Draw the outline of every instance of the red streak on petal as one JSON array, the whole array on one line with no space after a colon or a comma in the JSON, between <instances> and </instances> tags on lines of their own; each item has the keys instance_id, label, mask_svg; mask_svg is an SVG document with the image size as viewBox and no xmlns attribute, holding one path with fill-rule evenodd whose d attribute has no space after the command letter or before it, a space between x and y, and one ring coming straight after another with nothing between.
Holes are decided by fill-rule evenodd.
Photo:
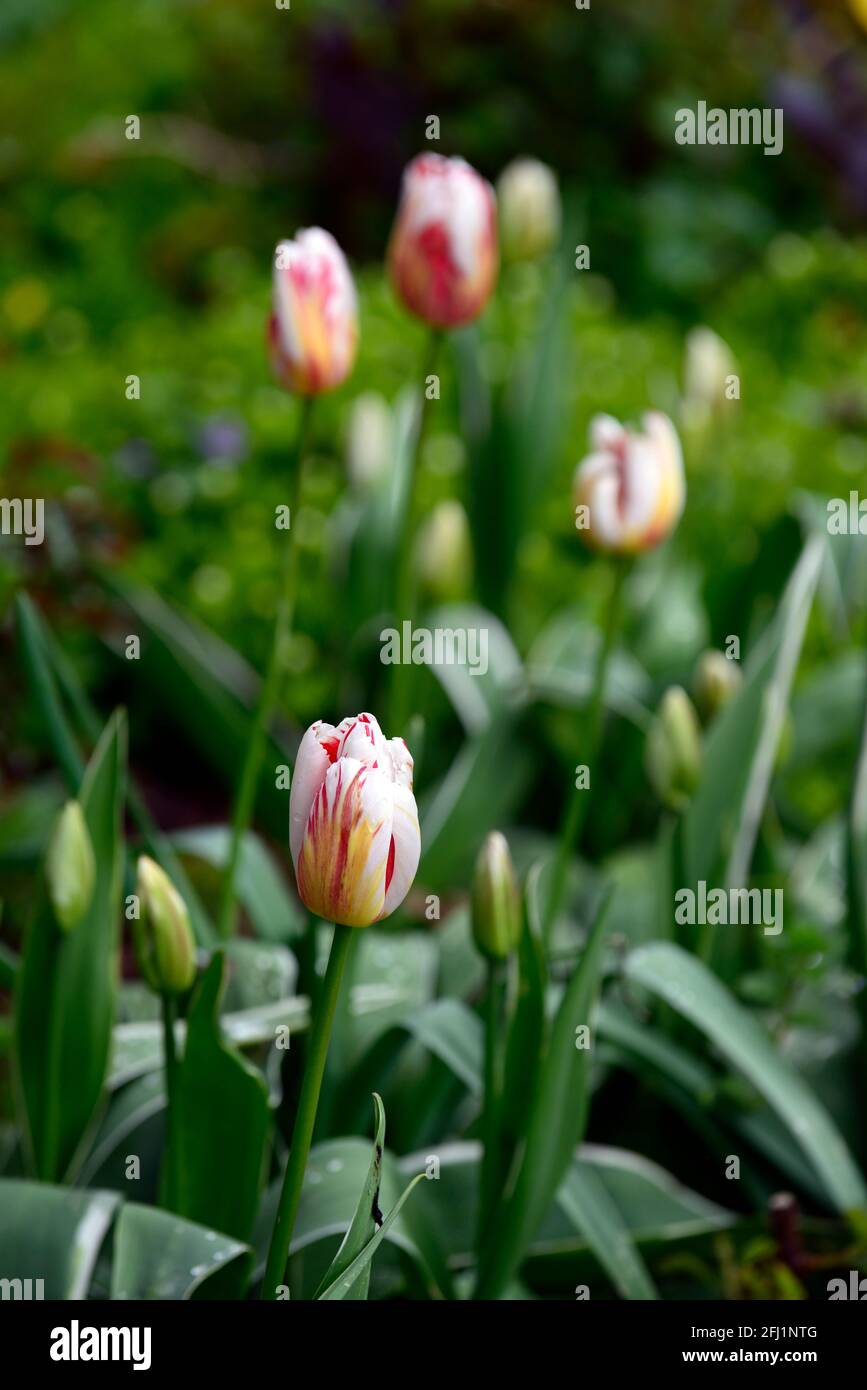
<instances>
[{"instance_id":1,"label":"red streak on petal","mask_svg":"<svg viewBox=\"0 0 867 1390\"><path fill-rule=\"evenodd\" d=\"M393 876L395 857L395 841L393 835L390 840L386 869L385 882L385 890L387 894Z\"/></svg>"},{"instance_id":2,"label":"red streak on petal","mask_svg":"<svg viewBox=\"0 0 867 1390\"><path fill-rule=\"evenodd\" d=\"M336 761L340 739L336 735L329 738L319 740L321 746L328 756L329 760L332 764Z\"/></svg>"}]
</instances>

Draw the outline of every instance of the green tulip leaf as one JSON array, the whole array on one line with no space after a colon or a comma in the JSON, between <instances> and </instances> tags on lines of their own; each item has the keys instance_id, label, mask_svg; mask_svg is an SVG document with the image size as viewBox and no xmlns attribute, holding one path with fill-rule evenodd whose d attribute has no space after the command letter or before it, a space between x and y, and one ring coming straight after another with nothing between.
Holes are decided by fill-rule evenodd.
<instances>
[{"instance_id":1,"label":"green tulip leaf","mask_svg":"<svg viewBox=\"0 0 867 1390\"><path fill-rule=\"evenodd\" d=\"M99 1252L119 1201L117 1194L103 1191L74 1189L26 1181L0 1179L0 1280L43 1280L42 1293L32 1292L34 1299L41 1296L48 1300L81 1300L86 1298ZM3 1292L2 1298L24 1296Z\"/></svg>"},{"instance_id":2,"label":"green tulip leaf","mask_svg":"<svg viewBox=\"0 0 867 1390\"><path fill-rule=\"evenodd\" d=\"M85 1139L95 1121L105 1087L117 990L123 854L120 813L123 802L126 758L126 723L120 712L110 720L85 773L79 798L94 850L96 877L89 909L71 932L60 933L43 884L38 892L35 913L26 938L15 999L16 1070L28 1152L34 1173L47 1182L75 1171Z\"/></svg>"},{"instance_id":3,"label":"green tulip leaf","mask_svg":"<svg viewBox=\"0 0 867 1390\"><path fill-rule=\"evenodd\" d=\"M242 1284L249 1267L251 1248L212 1229L201 1226L158 1208L129 1203L122 1208L115 1227L111 1290L112 1300L187 1300L194 1296L217 1297Z\"/></svg>"}]
</instances>

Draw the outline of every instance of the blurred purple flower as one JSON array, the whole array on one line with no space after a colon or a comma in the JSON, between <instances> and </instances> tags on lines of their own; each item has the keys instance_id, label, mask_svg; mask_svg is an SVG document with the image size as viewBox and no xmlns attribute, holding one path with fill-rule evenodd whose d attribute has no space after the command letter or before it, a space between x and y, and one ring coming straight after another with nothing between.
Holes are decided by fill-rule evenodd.
<instances>
[{"instance_id":1,"label":"blurred purple flower","mask_svg":"<svg viewBox=\"0 0 867 1390\"><path fill-rule=\"evenodd\" d=\"M239 462L248 454L249 438L246 426L241 418L226 416L213 416L202 422L196 431L196 446L203 458Z\"/></svg>"}]
</instances>

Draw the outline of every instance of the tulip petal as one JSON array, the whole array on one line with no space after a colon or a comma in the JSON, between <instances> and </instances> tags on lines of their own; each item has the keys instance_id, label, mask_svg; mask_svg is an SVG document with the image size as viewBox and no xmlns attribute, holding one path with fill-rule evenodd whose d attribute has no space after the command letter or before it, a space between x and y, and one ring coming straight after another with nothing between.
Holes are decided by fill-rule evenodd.
<instances>
[{"instance_id":1,"label":"tulip petal","mask_svg":"<svg viewBox=\"0 0 867 1390\"><path fill-rule=\"evenodd\" d=\"M416 801L408 787L396 783L393 788L394 799L391 838L393 853L391 860L391 877L387 884L383 916L391 914L403 902L415 877L420 857L421 842Z\"/></svg>"},{"instance_id":2,"label":"tulip petal","mask_svg":"<svg viewBox=\"0 0 867 1390\"><path fill-rule=\"evenodd\" d=\"M308 909L325 919L349 926L367 926L384 914L385 884L392 834L394 786L383 773L354 759L342 757L328 770L311 808L296 867L298 892Z\"/></svg>"},{"instance_id":3,"label":"tulip petal","mask_svg":"<svg viewBox=\"0 0 867 1390\"><path fill-rule=\"evenodd\" d=\"M328 746L336 732L332 726L318 720L306 730L299 746L290 787L290 847L293 863L296 867L305 830L314 799L321 786L334 759L334 755Z\"/></svg>"}]
</instances>

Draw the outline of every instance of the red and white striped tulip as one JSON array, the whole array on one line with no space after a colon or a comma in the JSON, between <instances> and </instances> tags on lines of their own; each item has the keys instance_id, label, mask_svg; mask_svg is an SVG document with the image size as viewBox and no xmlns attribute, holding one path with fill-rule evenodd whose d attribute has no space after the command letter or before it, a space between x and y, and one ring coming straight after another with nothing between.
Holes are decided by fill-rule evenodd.
<instances>
[{"instance_id":1,"label":"red and white striped tulip","mask_svg":"<svg viewBox=\"0 0 867 1390\"><path fill-rule=\"evenodd\" d=\"M496 198L493 188L465 160L428 153L413 159L404 172L401 199L388 253L390 275L397 293L411 311L432 326L447 328L470 322L482 312L496 284L498 265Z\"/></svg>"},{"instance_id":2,"label":"red and white striped tulip","mask_svg":"<svg viewBox=\"0 0 867 1390\"><path fill-rule=\"evenodd\" d=\"M671 420L663 412L651 411L642 416L643 432L626 428L611 416L600 414L591 421L590 431L591 453L579 464L574 482L576 508L587 507L587 524L580 527L589 543L596 549L621 554L635 554L656 546L670 535L680 518L685 503L686 487L680 442Z\"/></svg>"},{"instance_id":3,"label":"red and white striped tulip","mask_svg":"<svg viewBox=\"0 0 867 1390\"><path fill-rule=\"evenodd\" d=\"M416 804L412 789L413 760L403 738L385 739L376 719L368 713L344 719L336 728L320 720L307 729L299 748L290 793L290 844L299 895L312 912L329 921L348 926L365 927L392 914L403 901L415 877L420 855L420 834Z\"/></svg>"},{"instance_id":4,"label":"red and white striped tulip","mask_svg":"<svg viewBox=\"0 0 867 1390\"><path fill-rule=\"evenodd\" d=\"M276 377L287 390L303 395L316 395L339 386L353 369L358 343L358 311L356 291L346 259L334 238L320 227L300 230L295 239L278 243L274 258L272 313L269 320L268 339L272 365Z\"/></svg>"}]
</instances>

